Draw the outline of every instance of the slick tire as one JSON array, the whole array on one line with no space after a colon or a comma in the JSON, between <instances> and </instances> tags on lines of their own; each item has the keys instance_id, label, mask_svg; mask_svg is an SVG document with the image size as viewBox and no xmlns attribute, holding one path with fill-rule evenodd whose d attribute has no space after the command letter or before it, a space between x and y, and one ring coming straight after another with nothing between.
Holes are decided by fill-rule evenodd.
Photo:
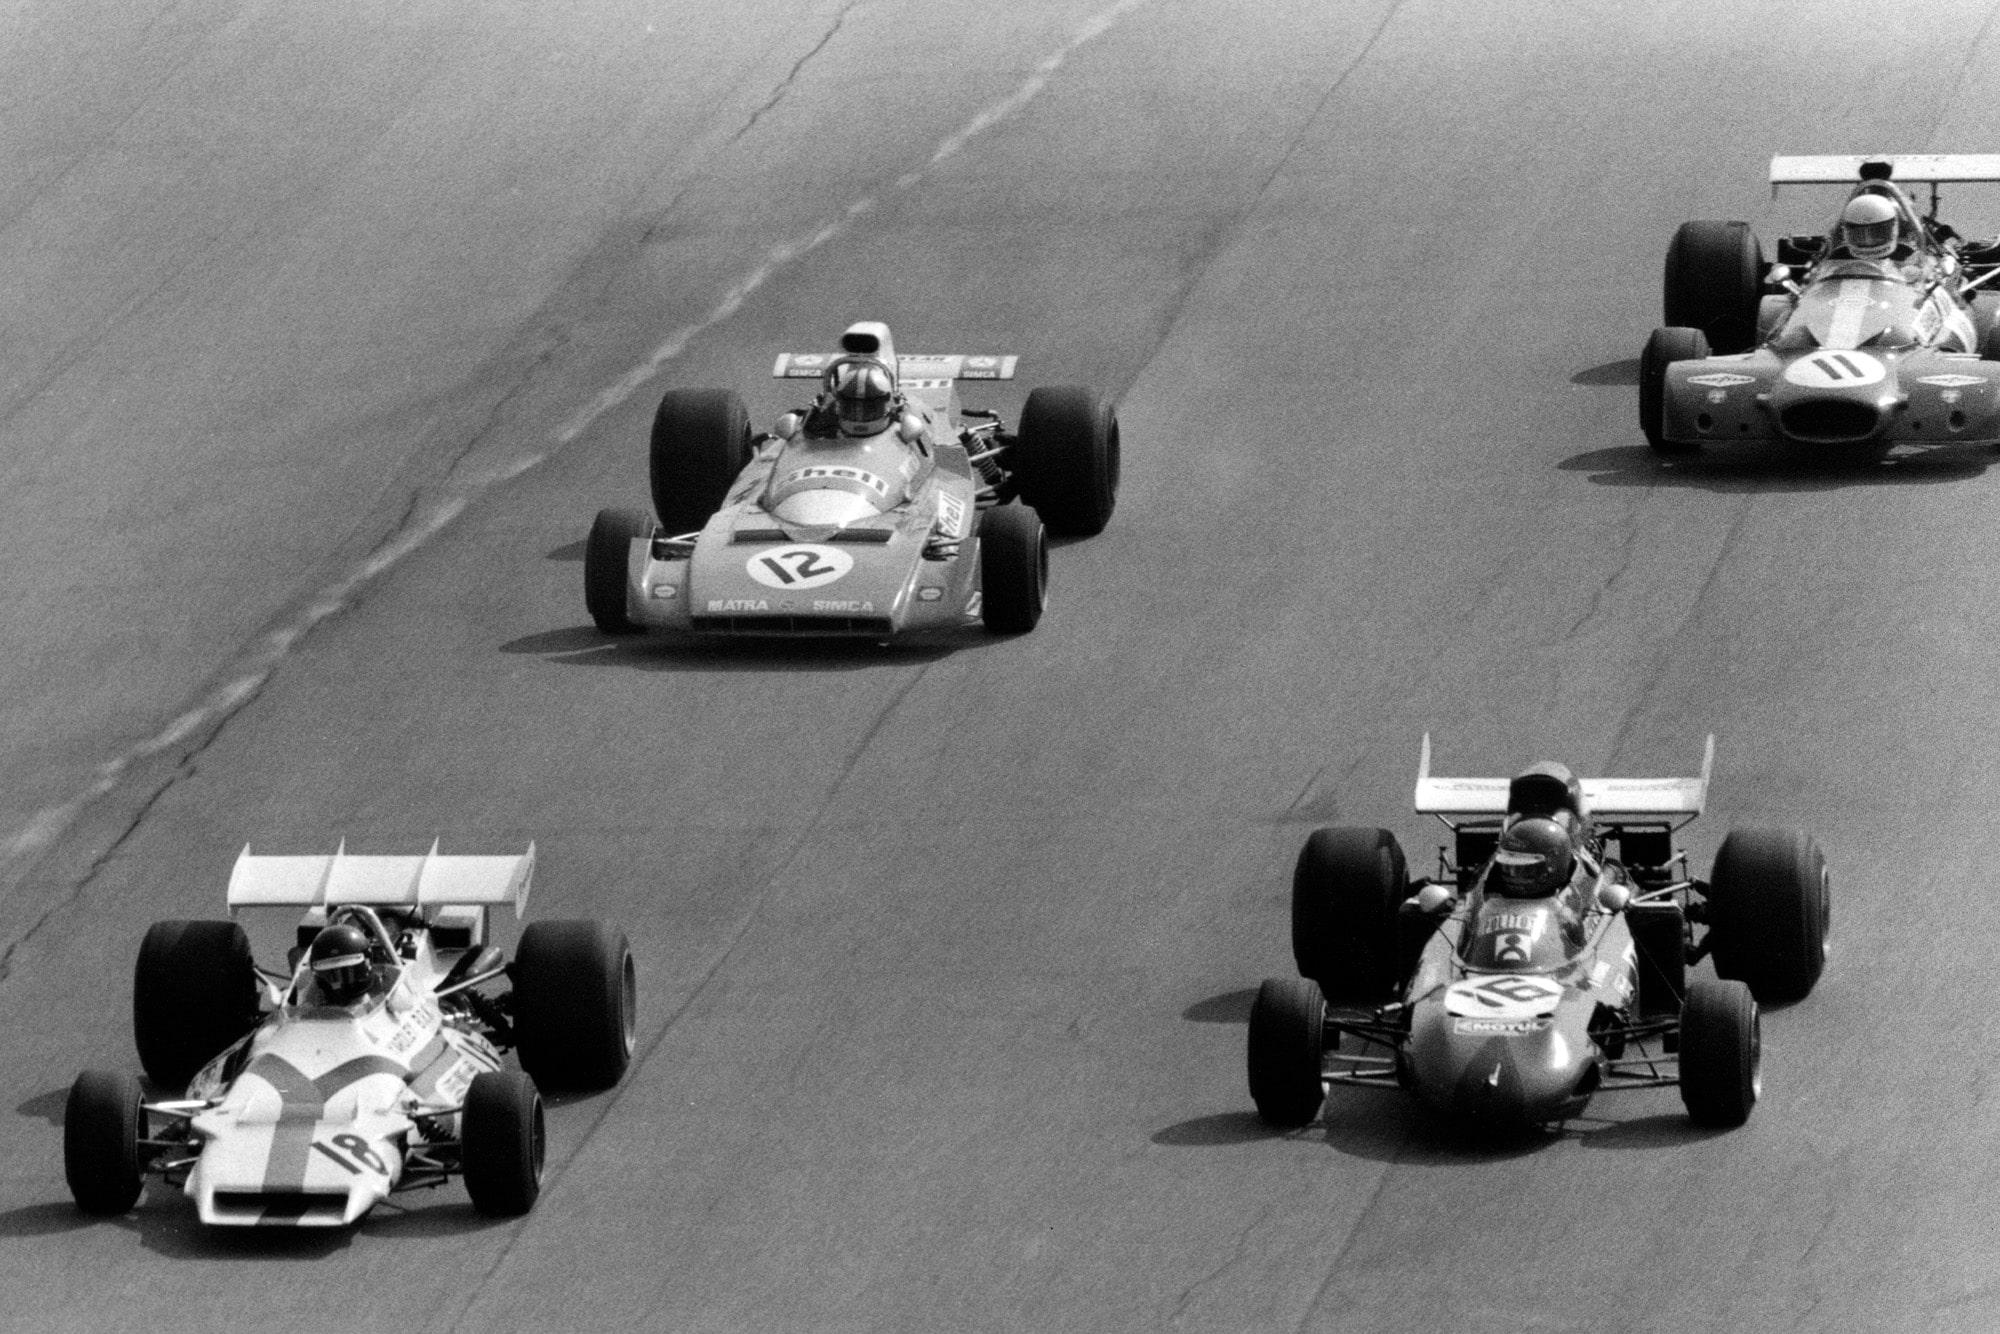
<instances>
[{"instance_id":1,"label":"slick tire","mask_svg":"<svg viewBox=\"0 0 2000 1334\"><path fill-rule=\"evenodd\" d=\"M748 411L740 396L732 390L672 390L664 395L655 415L650 442L649 474L654 507L664 533L675 536L699 530L722 505L733 482L748 463L752 452Z\"/></svg>"},{"instance_id":2,"label":"slick tire","mask_svg":"<svg viewBox=\"0 0 2000 1334\"><path fill-rule=\"evenodd\" d=\"M1761 1093L1761 1026L1757 1003L1744 983L1700 977L1693 981L1682 1009L1679 1042L1680 1094L1692 1122L1705 1127L1726 1128L1745 1124Z\"/></svg>"},{"instance_id":3,"label":"slick tire","mask_svg":"<svg viewBox=\"0 0 2000 1334\"><path fill-rule=\"evenodd\" d=\"M78 1075L66 1100L63 1125L65 1176L78 1209L97 1216L119 1216L134 1207L143 1189L142 1161L139 1149L144 1117L139 1081L125 1072L90 1070Z\"/></svg>"},{"instance_id":4,"label":"slick tire","mask_svg":"<svg viewBox=\"0 0 2000 1334\"><path fill-rule=\"evenodd\" d=\"M655 530L651 519L637 510L609 509L598 511L587 539L584 566L586 608L599 630L608 635L635 634L640 628L629 619L627 602L630 542L635 538L650 538Z\"/></svg>"},{"instance_id":5,"label":"slick tire","mask_svg":"<svg viewBox=\"0 0 2000 1334\"><path fill-rule=\"evenodd\" d=\"M1747 223L1730 221L1690 221L1679 226L1666 255L1663 278L1664 324L1701 329L1716 353L1725 355L1747 351L1754 345L1761 297L1768 268L1760 244Z\"/></svg>"},{"instance_id":6,"label":"slick tire","mask_svg":"<svg viewBox=\"0 0 2000 1334\"><path fill-rule=\"evenodd\" d=\"M1114 510L1120 478L1120 427L1112 401L1084 386L1045 386L1031 391L1024 407L1011 463L1023 500L1038 512L1051 533L1063 537L1091 536L1103 531Z\"/></svg>"},{"instance_id":7,"label":"slick tire","mask_svg":"<svg viewBox=\"0 0 2000 1334\"><path fill-rule=\"evenodd\" d=\"M1019 634L1034 630L1046 606L1048 567L1046 535L1042 518L1033 510L1021 505L1003 505L983 511L979 522L982 595L981 614L986 629L997 634Z\"/></svg>"},{"instance_id":8,"label":"slick tire","mask_svg":"<svg viewBox=\"0 0 2000 1334\"><path fill-rule=\"evenodd\" d=\"M1295 863L1292 893L1291 933L1294 956L1301 976L1313 980L1325 996L1337 1002L1374 1003L1387 1001L1404 978L1399 909L1409 890L1404 853L1392 832L1377 828L1324 827L1312 833Z\"/></svg>"},{"instance_id":9,"label":"slick tire","mask_svg":"<svg viewBox=\"0 0 2000 1334\"><path fill-rule=\"evenodd\" d=\"M511 967L513 1022L521 1066L543 1087L567 1090L596 1090L615 1086L629 1065L636 1034L636 972L626 936L603 923L589 920L556 920L531 923L523 932Z\"/></svg>"},{"instance_id":10,"label":"slick tire","mask_svg":"<svg viewBox=\"0 0 2000 1334\"><path fill-rule=\"evenodd\" d=\"M143 1068L156 1087L181 1090L203 1066L254 1027L259 1018L259 992L249 943L243 928L233 921L156 921L142 941L134 974L133 1015L135 1041Z\"/></svg>"},{"instance_id":11,"label":"slick tire","mask_svg":"<svg viewBox=\"0 0 2000 1334\"><path fill-rule=\"evenodd\" d=\"M1821 849L1809 834L1792 829L1749 828L1730 831L1717 854L1708 891L1709 943L1719 977L1743 980L1761 1003L1769 1004L1801 1000L1808 996L1824 970L1830 942L1830 878Z\"/></svg>"},{"instance_id":12,"label":"slick tire","mask_svg":"<svg viewBox=\"0 0 2000 1334\"><path fill-rule=\"evenodd\" d=\"M1704 359L1710 355L1709 343L1699 329L1682 327L1658 328L1650 335L1640 358L1639 408L1640 424L1650 446L1662 455L1677 455L1698 452L1699 444L1667 440L1665 433L1665 378L1668 366L1677 361Z\"/></svg>"},{"instance_id":13,"label":"slick tire","mask_svg":"<svg viewBox=\"0 0 2000 1334\"><path fill-rule=\"evenodd\" d=\"M1247 1072L1250 1093L1262 1121L1273 1126L1295 1128L1310 1123L1324 1101L1322 1066L1325 1002L1319 986L1307 979L1269 979L1262 983L1251 1013L1247 1037Z\"/></svg>"},{"instance_id":14,"label":"slick tire","mask_svg":"<svg viewBox=\"0 0 2000 1334\"><path fill-rule=\"evenodd\" d=\"M487 1071L476 1075L468 1089L460 1119L461 1164L465 1185L475 1209L488 1216L511 1217L526 1214L537 1200L543 1179L546 1140L543 1102L532 1078L516 1071Z\"/></svg>"}]
</instances>

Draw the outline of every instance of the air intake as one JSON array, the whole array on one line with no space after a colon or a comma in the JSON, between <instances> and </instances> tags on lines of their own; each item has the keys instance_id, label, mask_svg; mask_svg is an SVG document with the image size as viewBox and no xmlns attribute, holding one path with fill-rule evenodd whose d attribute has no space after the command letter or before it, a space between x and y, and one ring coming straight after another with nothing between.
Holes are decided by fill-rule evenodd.
<instances>
[{"instance_id":1,"label":"air intake","mask_svg":"<svg viewBox=\"0 0 2000 1334\"><path fill-rule=\"evenodd\" d=\"M1872 438L1880 430L1881 416L1872 405L1845 399L1802 401L1785 407L1779 415L1780 429L1793 440L1820 443L1858 442Z\"/></svg>"}]
</instances>

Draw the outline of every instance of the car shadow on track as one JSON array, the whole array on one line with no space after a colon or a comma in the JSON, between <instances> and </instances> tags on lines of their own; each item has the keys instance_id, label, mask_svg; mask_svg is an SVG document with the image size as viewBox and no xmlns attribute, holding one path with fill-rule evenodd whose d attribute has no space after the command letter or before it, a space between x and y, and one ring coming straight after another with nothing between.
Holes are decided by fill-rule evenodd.
<instances>
[{"instance_id":1,"label":"car shadow on track","mask_svg":"<svg viewBox=\"0 0 2000 1334\"><path fill-rule=\"evenodd\" d=\"M1589 473L1592 484L1617 487L1682 487L1724 493L1814 492L1854 488L1962 482L1982 476L1997 459L1991 447L1982 445L1944 446L1922 450L1814 459L1803 455L1797 447L1781 442L1757 442L1666 459L1644 444L1596 449L1573 455L1557 464L1562 470Z\"/></svg>"},{"instance_id":2,"label":"car shadow on track","mask_svg":"<svg viewBox=\"0 0 2000 1334\"><path fill-rule=\"evenodd\" d=\"M563 665L659 672L785 672L863 670L874 667L916 665L936 661L964 649L1001 640L980 637L976 630L963 642L905 640L889 643L866 640L824 639L803 640L771 639L680 640L642 636L610 637L587 625L526 635L499 645L502 653L539 655Z\"/></svg>"}]
</instances>

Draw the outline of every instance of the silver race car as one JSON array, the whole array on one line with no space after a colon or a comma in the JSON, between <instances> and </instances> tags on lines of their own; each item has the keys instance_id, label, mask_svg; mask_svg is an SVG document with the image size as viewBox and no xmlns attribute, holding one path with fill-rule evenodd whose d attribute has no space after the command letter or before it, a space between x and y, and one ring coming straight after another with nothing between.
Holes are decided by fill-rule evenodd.
<instances>
[{"instance_id":1,"label":"silver race car","mask_svg":"<svg viewBox=\"0 0 2000 1334\"><path fill-rule=\"evenodd\" d=\"M1680 226L1667 253L1664 278L1665 327L1653 331L1641 356L1639 407L1642 428L1653 449L1671 455L1739 441L1783 440L1824 448L2000 442L2000 341L1974 296L2000 272L2000 244L1969 244L1937 217L1939 183L2000 181L2000 155L1775 158L1770 168L1772 186L1842 183L1850 187L1839 216L1827 233L1781 237L1773 265L1745 222L1693 221ZM1903 185L1929 183L1929 211L1921 212Z\"/></svg>"},{"instance_id":2,"label":"silver race car","mask_svg":"<svg viewBox=\"0 0 2000 1334\"><path fill-rule=\"evenodd\" d=\"M1543 1125L1577 1115L1599 1093L1677 1085L1695 1123L1725 1127L1746 1121L1761 1091L1759 1002L1798 1000L1811 991L1824 965L1830 905L1824 859L1809 835L1780 829L1737 829L1725 839L1709 881L1692 879L1671 835L1703 809L1714 750L1712 737L1698 778L1580 780L1561 764L1539 763L1512 779L1433 777L1426 735L1414 803L1452 828L1455 848L1440 850L1437 876L1409 881L1401 846L1387 829L1325 828L1314 832L1299 856L1292 888L1292 944L1300 978L1268 980L1258 992L1247 1033L1249 1090L1263 1120L1284 1127L1310 1123L1333 1086L1402 1089L1453 1120L1494 1127ZM1692 976L1692 964L1712 956L1717 976Z\"/></svg>"},{"instance_id":3,"label":"silver race car","mask_svg":"<svg viewBox=\"0 0 2000 1334\"><path fill-rule=\"evenodd\" d=\"M654 514L618 509L598 513L586 544L585 598L591 618L603 632L887 638L979 624L1001 634L1035 627L1046 602L1047 533L1087 536L1102 531L1115 505L1120 463L1119 421L1109 400L1077 385L1037 388L1027 398L1018 432L1006 432L996 414L964 408L957 397L959 380L1011 380L1016 357L898 355L886 325L860 322L844 332L838 353L780 355L774 375L819 380L822 390L809 409L785 413L771 433L753 437L745 404L733 390L675 390L665 394L654 419L649 463Z\"/></svg>"},{"instance_id":4,"label":"silver race car","mask_svg":"<svg viewBox=\"0 0 2000 1334\"><path fill-rule=\"evenodd\" d=\"M494 1216L525 1213L540 1193L545 1118L537 1086L602 1089L616 1083L629 1063L635 1028L635 973L624 935L591 921L545 921L526 926L511 965L485 939L490 905L525 907L534 865L534 847L517 856L317 856L239 856L228 889L229 908L276 906L307 909L290 970L280 973L256 968L244 928L235 921L159 921L144 937L135 977L133 1022L141 1062L155 1090L183 1095L149 1098L136 1078L122 1071L86 1070L71 1087L64 1122L65 1172L78 1207L91 1214L120 1215L137 1203L146 1177L158 1177L192 1197L202 1223L219 1226L338 1227L355 1223L392 1194L463 1178L475 1208ZM516 1047L525 1073L503 1068L502 1050Z\"/></svg>"}]
</instances>

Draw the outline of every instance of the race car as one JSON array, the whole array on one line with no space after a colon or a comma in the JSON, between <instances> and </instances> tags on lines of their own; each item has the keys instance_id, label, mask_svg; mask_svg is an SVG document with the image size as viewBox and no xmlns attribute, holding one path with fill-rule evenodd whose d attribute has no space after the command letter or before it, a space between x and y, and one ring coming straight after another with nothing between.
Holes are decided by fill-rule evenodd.
<instances>
[{"instance_id":1,"label":"race car","mask_svg":"<svg viewBox=\"0 0 2000 1334\"><path fill-rule=\"evenodd\" d=\"M887 325L864 321L845 330L837 353L782 354L773 375L819 380L823 390L809 409L785 413L771 432L753 438L743 399L729 390L672 390L662 398L651 429L650 477L654 514L611 508L597 514L585 548L585 602L594 623L605 633L891 637L979 624L998 634L1032 631L1046 606L1047 536L1088 536L1103 530L1115 506L1120 464L1119 420L1108 398L1080 386L1037 387L1027 398L1018 432L1008 433L996 414L962 407L957 382L1012 380L1015 356L898 356Z\"/></svg>"},{"instance_id":2,"label":"race car","mask_svg":"<svg viewBox=\"0 0 2000 1334\"><path fill-rule=\"evenodd\" d=\"M1654 450L1670 455L1738 441L1784 440L1811 446L1874 447L2000 442L2000 349L1989 313L1976 307L1975 296L2000 273L2000 243L1968 244L1937 217L1939 183L2000 181L2000 154L1885 157L1774 157L1769 171L1772 187L1838 183L1851 185L1840 217L1828 233L1781 237L1773 265L1746 222L1694 221L1681 224L1666 255L1664 280L1665 326L1652 332L1641 356L1639 408L1642 429ZM1929 210L1921 215L1903 183L1929 183Z\"/></svg>"},{"instance_id":3,"label":"race car","mask_svg":"<svg viewBox=\"0 0 2000 1334\"><path fill-rule=\"evenodd\" d=\"M489 906L510 903L523 913L534 869L534 845L521 855L347 855L343 845L333 856L238 856L227 891L230 910L271 905L306 910L287 972L254 966L247 934L239 921L162 921L151 926L138 952L133 1021L140 1061L155 1091L182 1096L149 1097L131 1073L90 1069L69 1091L64 1120L64 1170L76 1204L86 1213L117 1216L133 1208L149 1175L193 1197L201 1223L221 1227L340 1227L354 1224L392 1194L463 1179L475 1209L497 1217L526 1213L540 1193L545 1145L544 1110L538 1087L609 1088L625 1073L635 1041L635 973L625 936L593 920L543 921L525 927L511 965L486 938ZM502 1051L516 1049L523 1070L504 1069Z\"/></svg>"},{"instance_id":4,"label":"race car","mask_svg":"<svg viewBox=\"0 0 2000 1334\"><path fill-rule=\"evenodd\" d=\"M1415 794L1416 811L1435 815L1454 832L1433 876L1411 881L1398 839L1384 828L1322 828L1311 834L1295 866L1291 941L1300 978L1267 979L1258 992L1247 1033L1249 1089L1262 1120L1282 1128L1310 1124L1334 1085L1404 1090L1454 1122L1495 1129L1541 1126L1579 1115L1596 1094L1677 1085L1690 1119L1704 1127L1741 1125L1761 1092L1759 1004L1803 999L1821 976L1828 942L1829 882L1822 851L1808 834L1773 828L1737 828L1725 838L1708 881L1693 879L1672 835L1702 811L1715 752L1711 736L1698 778L1580 779L1561 763L1539 763L1510 779L1434 777L1425 735ZM1693 964L1711 958L1716 976L1690 976Z\"/></svg>"}]
</instances>

